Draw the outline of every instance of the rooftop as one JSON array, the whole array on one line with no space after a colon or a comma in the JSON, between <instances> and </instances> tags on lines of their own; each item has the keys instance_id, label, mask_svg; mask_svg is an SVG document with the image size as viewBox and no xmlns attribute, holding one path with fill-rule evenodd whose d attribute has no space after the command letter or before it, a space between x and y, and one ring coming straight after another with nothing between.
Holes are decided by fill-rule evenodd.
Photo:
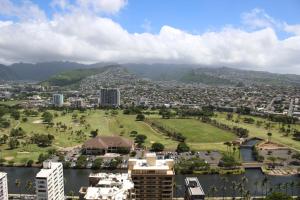
<instances>
[{"instance_id":1,"label":"rooftop","mask_svg":"<svg viewBox=\"0 0 300 200\"><path fill-rule=\"evenodd\" d=\"M192 196L197 195L205 195L205 194L197 177L186 177L185 182L186 186L188 187L188 191Z\"/></svg>"},{"instance_id":2,"label":"rooftop","mask_svg":"<svg viewBox=\"0 0 300 200\"><path fill-rule=\"evenodd\" d=\"M90 177L94 177L99 178L99 180L98 184L94 187L88 187L84 198L87 200L108 199L113 199L120 200L127 199L127 196L130 190L134 188L134 184L133 183L129 177L128 174L122 173L124 174L117 173L119 174L105 173L98 173L96 174L90 174Z\"/></svg>"},{"instance_id":3,"label":"rooftop","mask_svg":"<svg viewBox=\"0 0 300 200\"><path fill-rule=\"evenodd\" d=\"M57 162L44 162L43 164L43 168L37 173L36 178L47 178L55 169L61 165L62 165L61 163Z\"/></svg>"},{"instance_id":4,"label":"rooftop","mask_svg":"<svg viewBox=\"0 0 300 200\"><path fill-rule=\"evenodd\" d=\"M118 136L98 136L89 140L84 143L83 148L87 148L94 149L94 148L105 149L109 147L120 147L131 148L133 144L133 142L132 141L122 137Z\"/></svg>"},{"instance_id":5,"label":"rooftop","mask_svg":"<svg viewBox=\"0 0 300 200\"><path fill-rule=\"evenodd\" d=\"M173 174L174 160L172 159L157 159L155 153L147 153L145 159L129 159L129 164L128 162L129 168L129 172L132 170L147 170L164 171L168 171L165 173L172 174Z\"/></svg>"}]
</instances>

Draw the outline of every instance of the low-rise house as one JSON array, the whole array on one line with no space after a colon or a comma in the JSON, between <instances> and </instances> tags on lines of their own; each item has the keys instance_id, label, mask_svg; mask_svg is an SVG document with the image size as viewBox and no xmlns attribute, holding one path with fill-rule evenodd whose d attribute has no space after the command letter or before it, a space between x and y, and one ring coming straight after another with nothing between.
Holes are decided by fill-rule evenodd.
<instances>
[{"instance_id":1,"label":"low-rise house","mask_svg":"<svg viewBox=\"0 0 300 200\"><path fill-rule=\"evenodd\" d=\"M98 155L108 153L121 153L121 154L125 153L129 153L134 148L134 144L131 140L118 136L98 136L96 137L91 139L87 141L83 144L82 149L83 153L87 154Z\"/></svg>"}]
</instances>

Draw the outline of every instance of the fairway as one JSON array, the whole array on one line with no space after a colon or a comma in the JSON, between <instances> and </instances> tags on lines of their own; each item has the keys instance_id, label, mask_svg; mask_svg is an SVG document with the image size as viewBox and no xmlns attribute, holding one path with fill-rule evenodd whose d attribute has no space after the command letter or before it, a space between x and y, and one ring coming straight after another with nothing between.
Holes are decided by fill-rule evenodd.
<instances>
[{"instance_id":1,"label":"fairway","mask_svg":"<svg viewBox=\"0 0 300 200\"><path fill-rule=\"evenodd\" d=\"M150 126L143 122L135 121L135 115L123 115L121 110L117 115L112 115L110 111L98 110L88 110L84 112L76 111L62 115L62 111L56 111L50 110L50 112L56 115L53 120L54 124L61 123L67 126L66 130L59 128L55 125L52 127L47 127L47 124L42 123L41 117L41 113L35 117L28 117L26 122L13 120L8 115L4 118L10 119L11 125L9 128L0 130L0 136L5 134L9 136L11 128L16 128L21 127L26 133L26 138L19 140L21 144L18 148L12 150L8 148L7 144L0 145L1 154L0 156L7 162L11 161L17 164L25 163L29 160L33 160L36 161L40 153L47 153L48 149L53 148L62 149L68 147L73 147L82 145L85 141L89 139L91 130L98 130L100 136L115 135L119 135L134 140L134 138L130 137L130 131L136 131L140 134L145 134L147 138L144 145L149 149L154 142L160 142L165 145L166 150L173 150L177 147L177 142L170 139L155 130ZM29 138L36 133L41 134L52 134L55 138L51 146L46 148L38 147L37 145L28 143ZM73 113L77 115L76 119L84 118L86 123L82 124L78 122L72 117ZM80 130L82 134L77 134Z\"/></svg>"},{"instance_id":2,"label":"fairway","mask_svg":"<svg viewBox=\"0 0 300 200\"><path fill-rule=\"evenodd\" d=\"M231 141L235 139L237 137L232 133L228 132L215 127L211 125L207 124L195 119L154 119L153 121L159 122L159 123L164 125L172 129L177 132L181 133L187 138L186 142L197 143L209 143L222 142Z\"/></svg>"},{"instance_id":3,"label":"fairway","mask_svg":"<svg viewBox=\"0 0 300 200\"><path fill-rule=\"evenodd\" d=\"M100 136L117 135L125 137L134 140L130 135L133 130L148 137L145 142L146 149L150 149L151 145L156 142L162 143L165 147L165 151L172 151L176 149L178 143L147 123L142 121L136 121L136 115L123 115L122 110L118 110L117 114L112 114L111 110L87 110L84 112L76 111L64 114L60 111L48 110L55 116L53 120L54 126L49 126L46 124L42 123L41 117L42 113L35 117L28 117L26 122L21 120L17 121L13 119L8 115L4 118L10 119L11 125L8 129L1 129L0 136L5 134L9 135L12 128L22 127L26 134L26 138L19 140L21 144L18 148L12 150L8 149L8 145L4 144L0 146L2 158L7 162L24 163L31 159L36 161L40 153L46 153L48 149L52 148L61 149L68 147L75 147L81 145L91 137L90 132L97 129ZM192 150L200 151L201 150L213 150L226 151L226 147L223 142L235 140L236 136L232 133L220 129L195 119L168 119L152 118L149 120L153 120L181 133L186 137L186 141ZM51 146L46 148L39 147L28 142L31 136L36 133L41 134L52 134L55 138ZM56 125L61 124L66 125L66 130ZM80 119L84 119L84 122L80 123Z\"/></svg>"},{"instance_id":4,"label":"fairway","mask_svg":"<svg viewBox=\"0 0 300 200\"><path fill-rule=\"evenodd\" d=\"M236 126L248 129L249 131L249 136L252 137L258 137L267 140L268 138L267 133L270 131L272 134L272 138L271 136L272 141L292 148L299 151L300 149L300 142L292 139L291 133L289 136L283 136L283 133L280 132L278 126L279 128L279 123L271 122L272 126L270 130L267 129L262 126L259 127L254 124L256 123L252 124L244 123L242 119L245 117L250 117L257 121L257 120L269 122L268 120L263 118L244 115L240 116L240 118L239 123L235 123L234 121L230 121L226 119L226 113L217 113L217 117L213 118L216 120L222 123L226 124L230 126ZM299 125L291 125L293 126L299 130ZM234 113L234 119L237 119L238 115Z\"/></svg>"},{"instance_id":5,"label":"fairway","mask_svg":"<svg viewBox=\"0 0 300 200\"><path fill-rule=\"evenodd\" d=\"M153 121L162 125L169 129L180 133L186 137L186 142L192 149L197 150L219 150L224 151L225 147L224 142L231 141L235 139L236 137L233 133L217 128L211 125L207 124L195 119L152 119L149 121Z\"/></svg>"}]
</instances>

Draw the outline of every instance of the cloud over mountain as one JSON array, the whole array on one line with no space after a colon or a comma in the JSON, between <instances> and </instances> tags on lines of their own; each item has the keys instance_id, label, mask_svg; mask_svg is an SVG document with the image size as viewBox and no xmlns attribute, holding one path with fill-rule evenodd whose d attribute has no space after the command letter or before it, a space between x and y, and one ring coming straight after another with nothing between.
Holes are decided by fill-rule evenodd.
<instances>
[{"instance_id":1,"label":"cloud over mountain","mask_svg":"<svg viewBox=\"0 0 300 200\"><path fill-rule=\"evenodd\" d=\"M76 0L71 3L67 0L54 0L51 5L58 10L50 17L46 17L44 11L30 1L25 1L19 4L15 4L8 0L1 0L0 5L0 15L13 16L15 20L0 20L0 62L9 63L21 61L26 62L36 62L58 60L65 60L88 63L97 62L107 62L111 61L123 63L127 62L148 63L160 62L165 63L187 63L211 65L225 65L240 68L250 68L254 70L264 70L276 72L287 72L300 73L300 38L299 25L279 22L283 25L277 26L277 21L263 11L256 9L242 15L242 19L249 29L238 27L225 27L219 32L210 31L200 34L194 34L166 25L162 27L158 33L130 33L119 24L111 19L109 15L117 14L128 2L124 0ZM283 39L279 38L276 32L278 28L292 34Z\"/></svg>"}]
</instances>

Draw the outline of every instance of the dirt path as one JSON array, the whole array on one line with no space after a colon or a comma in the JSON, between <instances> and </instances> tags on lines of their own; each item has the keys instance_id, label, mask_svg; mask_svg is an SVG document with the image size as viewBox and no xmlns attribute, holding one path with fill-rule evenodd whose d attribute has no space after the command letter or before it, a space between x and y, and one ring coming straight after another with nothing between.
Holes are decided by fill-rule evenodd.
<instances>
[{"instance_id":1,"label":"dirt path","mask_svg":"<svg viewBox=\"0 0 300 200\"><path fill-rule=\"evenodd\" d=\"M155 133L161 135L162 135L164 134L160 132L152 127L152 126L145 122L141 122L143 123L147 126Z\"/></svg>"},{"instance_id":2,"label":"dirt path","mask_svg":"<svg viewBox=\"0 0 300 200\"><path fill-rule=\"evenodd\" d=\"M20 125L20 121L17 121L17 123L15 127L13 128L15 129Z\"/></svg>"}]
</instances>

